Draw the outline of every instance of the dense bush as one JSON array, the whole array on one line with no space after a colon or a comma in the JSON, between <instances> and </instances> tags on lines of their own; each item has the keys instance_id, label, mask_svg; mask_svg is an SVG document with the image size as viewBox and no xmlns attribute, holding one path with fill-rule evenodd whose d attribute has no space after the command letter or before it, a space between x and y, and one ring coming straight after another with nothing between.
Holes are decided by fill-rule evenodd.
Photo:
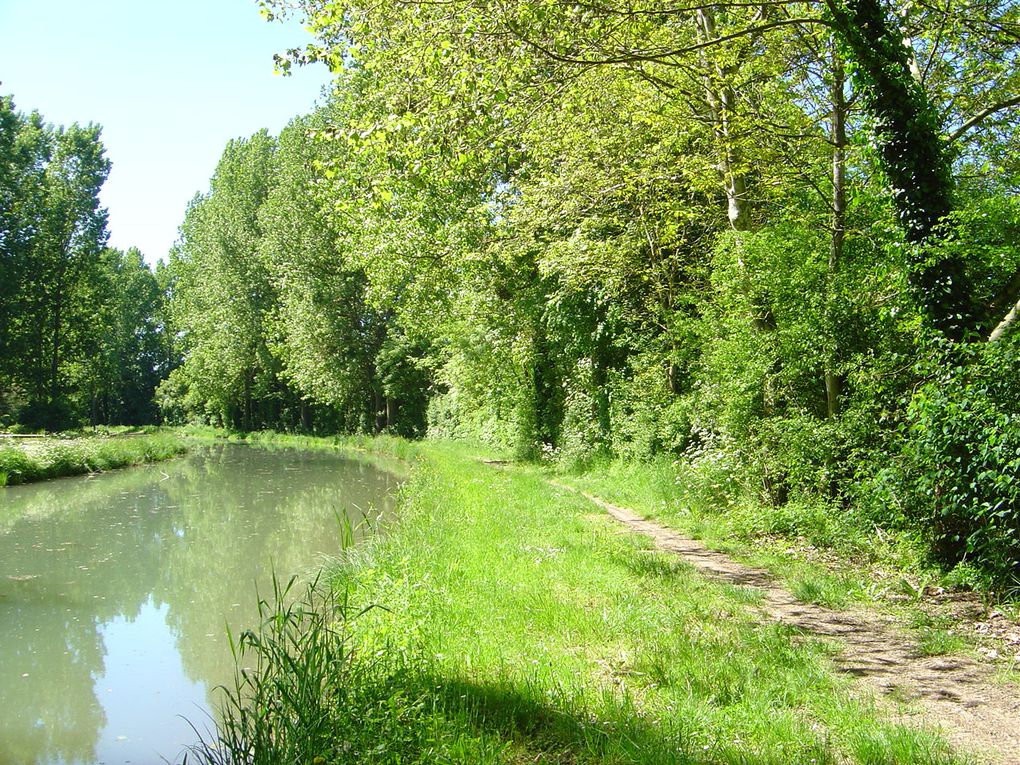
<instances>
[{"instance_id":1,"label":"dense bush","mask_svg":"<svg viewBox=\"0 0 1020 765\"><path fill-rule=\"evenodd\" d=\"M967 560L1003 575L1020 571L1020 385L1014 372L1020 359L1020 344L1008 341L1002 344L944 349L932 356L930 375L911 400L908 412L907 440L904 451L904 505L908 517L933 533L934 551L940 560L950 565Z\"/></svg>"}]
</instances>

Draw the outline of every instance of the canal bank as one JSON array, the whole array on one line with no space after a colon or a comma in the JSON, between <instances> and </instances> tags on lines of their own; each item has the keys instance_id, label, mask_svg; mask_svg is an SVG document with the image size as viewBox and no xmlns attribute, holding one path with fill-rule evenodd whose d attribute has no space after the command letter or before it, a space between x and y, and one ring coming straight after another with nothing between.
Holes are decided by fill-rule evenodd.
<instances>
[{"instance_id":1,"label":"canal bank","mask_svg":"<svg viewBox=\"0 0 1020 765\"><path fill-rule=\"evenodd\" d=\"M762 597L755 589L712 580L640 536L621 533L615 522L582 496L549 485L542 470L523 466L501 471L482 463L476 450L458 445L427 443L415 447L415 469L401 496L395 532L327 568L321 580L330 586L309 599L312 608L277 611L271 629L252 635L243 663L253 668L243 692L257 696L256 706L239 705L223 736L238 747L253 746L254 762L463 763L569 762L574 763L951 763L968 761L951 753L936 733L905 720L895 705L863 695L831 664L838 643L761 617ZM300 640L301 661L297 672L285 644ZM229 753L212 749L205 758L220 762Z\"/></svg>"},{"instance_id":2,"label":"canal bank","mask_svg":"<svg viewBox=\"0 0 1020 765\"><path fill-rule=\"evenodd\" d=\"M55 478L103 472L115 469L171 459L187 452L187 440L167 430L109 435L77 434L65 437L57 435L24 436L0 434L0 487L29 483Z\"/></svg>"}]
</instances>

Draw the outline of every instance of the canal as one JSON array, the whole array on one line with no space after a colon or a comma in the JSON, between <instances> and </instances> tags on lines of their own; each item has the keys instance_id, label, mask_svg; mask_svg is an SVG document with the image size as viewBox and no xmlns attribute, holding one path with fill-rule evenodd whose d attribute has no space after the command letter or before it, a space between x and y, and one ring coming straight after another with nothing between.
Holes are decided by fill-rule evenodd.
<instances>
[{"instance_id":1,"label":"canal","mask_svg":"<svg viewBox=\"0 0 1020 765\"><path fill-rule=\"evenodd\" d=\"M274 450L227 444L202 447L183 459L94 476L0 489L0 765L58 765L173 762L197 738L191 726L211 730L219 685L232 683L233 667L226 631L249 627L256 615L257 594L272 593L272 574L285 581L293 575L313 576L326 557L338 553L348 523L358 539L372 532L392 509L399 478L370 463L323 451Z\"/></svg>"}]
</instances>

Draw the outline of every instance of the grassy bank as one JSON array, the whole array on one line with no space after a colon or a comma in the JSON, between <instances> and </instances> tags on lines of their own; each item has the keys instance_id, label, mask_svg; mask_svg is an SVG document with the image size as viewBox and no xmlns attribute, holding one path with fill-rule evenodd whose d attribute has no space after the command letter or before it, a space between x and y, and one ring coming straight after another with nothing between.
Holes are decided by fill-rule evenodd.
<instances>
[{"instance_id":1,"label":"grassy bank","mask_svg":"<svg viewBox=\"0 0 1020 765\"><path fill-rule=\"evenodd\" d=\"M25 483L59 477L91 473L169 459L187 451L187 441L180 436L164 432L115 437L84 435L72 438L52 438L34 439L27 445L0 443L0 486Z\"/></svg>"},{"instance_id":2,"label":"grassy bank","mask_svg":"<svg viewBox=\"0 0 1020 765\"><path fill-rule=\"evenodd\" d=\"M536 470L501 469L483 464L462 447L429 444L408 448L416 467L402 495L399 527L379 542L352 551L327 572L308 605L267 606L263 627L240 637L241 688L229 710L220 745L192 756L205 761L341 763L784 763L956 763L934 736L894 725L871 702L852 699L846 681L828 668L833 645L761 620L755 591L707 581L686 565L649 549L641 539L623 534L582 497L550 487Z\"/></svg>"},{"instance_id":3,"label":"grassy bank","mask_svg":"<svg viewBox=\"0 0 1020 765\"><path fill-rule=\"evenodd\" d=\"M749 563L770 569L801 599L837 608L854 601L873 600L880 588L894 586L899 579L916 583L932 581L939 573L925 560L923 543L900 531L882 530L848 512L836 512L826 505L792 502L780 507L765 507L742 491L731 490L723 476L683 473L684 466L664 459L649 463L608 461L581 471L556 475L559 480L635 511Z\"/></svg>"},{"instance_id":4,"label":"grassy bank","mask_svg":"<svg viewBox=\"0 0 1020 765\"><path fill-rule=\"evenodd\" d=\"M271 447L276 446L307 449L340 449L408 460L412 460L421 453L422 442L384 434L371 436L362 434L319 436L296 433L279 432L270 430L245 432L199 425L186 425L170 429L176 434L194 439L224 441ZM498 459L504 453L482 443L463 442L463 446L474 456L485 459Z\"/></svg>"},{"instance_id":5,"label":"grassy bank","mask_svg":"<svg viewBox=\"0 0 1020 765\"><path fill-rule=\"evenodd\" d=\"M557 479L635 511L747 562L771 570L799 599L839 609L853 602L909 605L934 589L976 591L986 603L995 603L1012 613L1020 599L1020 588L1005 586L982 575L979 570L965 563L947 571L931 560L930 547L919 532L903 526L882 526L875 519L855 509L836 508L823 502L792 501L780 507L768 506L727 484L727 477L664 459L647 463L608 461L569 474L557 473Z\"/></svg>"},{"instance_id":6,"label":"grassy bank","mask_svg":"<svg viewBox=\"0 0 1020 765\"><path fill-rule=\"evenodd\" d=\"M1000 587L964 563L949 571L939 568L929 557L929 549L922 537L906 528L884 527L850 509L838 509L821 503L791 502L779 508L766 506L727 486L724 481L667 460L646 463L611 461L568 474L556 473L556 479L618 504L724 552L743 563L767 569L799 600L837 609L859 605L891 615L911 635L919 654L933 656L964 652L982 647L986 651L1012 653L992 634L974 628L995 613L1003 615L1005 625L1020 619L1020 587ZM1017 664L1011 664L1014 680Z\"/></svg>"}]
</instances>

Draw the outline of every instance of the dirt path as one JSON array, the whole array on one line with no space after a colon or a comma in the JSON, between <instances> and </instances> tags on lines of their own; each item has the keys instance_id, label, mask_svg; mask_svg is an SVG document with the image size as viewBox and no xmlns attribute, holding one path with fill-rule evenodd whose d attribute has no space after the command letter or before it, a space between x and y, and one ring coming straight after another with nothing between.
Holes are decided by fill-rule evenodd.
<instances>
[{"instance_id":1,"label":"dirt path","mask_svg":"<svg viewBox=\"0 0 1020 765\"><path fill-rule=\"evenodd\" d=\"M903 715L900 721L940 729L951 745L995 764L1020 765L1020 693L1017 688L996 682L990 667L964 656L923 657L916 654L909 637L898 631L892 619L861 611L836 611L800 601L778 585L767 571L742 565L720 552L710 550L701 543L594 496L557 482L550 482L556 487L580 494L635 531L651 537L659 548L676 554L706 574L729 583L757 588L763 593L763 609L768 617L815 634L835 638L844 646L835 663L839 669L853 675L879 697L889 695L898 701L907 699L914 714Z\"/></svg>"}]
</instances>

